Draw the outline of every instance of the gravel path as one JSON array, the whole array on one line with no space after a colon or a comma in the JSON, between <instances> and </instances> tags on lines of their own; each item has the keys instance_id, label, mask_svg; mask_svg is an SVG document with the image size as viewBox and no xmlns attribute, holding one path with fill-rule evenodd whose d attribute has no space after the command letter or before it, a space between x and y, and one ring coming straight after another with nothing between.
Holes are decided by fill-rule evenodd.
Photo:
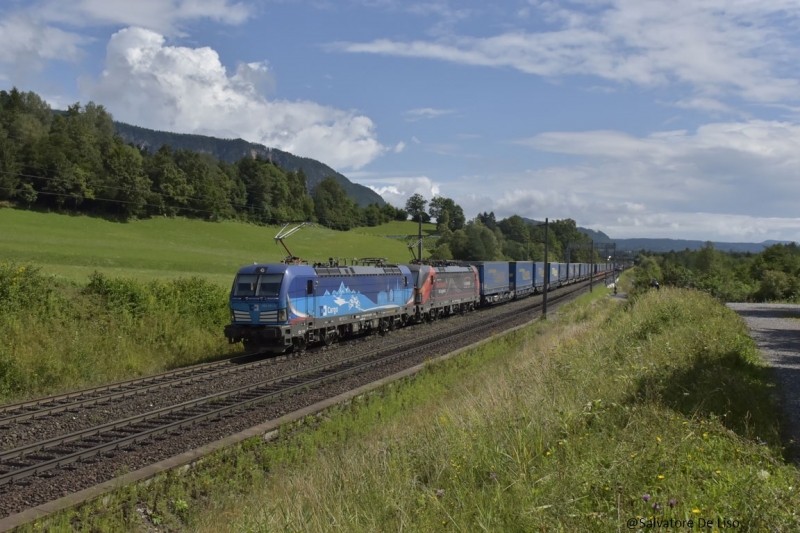
<instances>
[{"instance_id":1,"label":"gravel path","mask_svg":"<svg viewBox=\"0 0 800 533\"><path fill-rule=\"evenodd\" d=\"M794 447L794 462L800 464L800 456L797 452L797 443L800 443L800 305L784 304L767 304L729 303L728 306L742 316L750 330L751 337L756 341L766 361L774 370L775 379L781 391L781 397L784 413L784 432L788 443Z\"/></svg>"}]
</instances>

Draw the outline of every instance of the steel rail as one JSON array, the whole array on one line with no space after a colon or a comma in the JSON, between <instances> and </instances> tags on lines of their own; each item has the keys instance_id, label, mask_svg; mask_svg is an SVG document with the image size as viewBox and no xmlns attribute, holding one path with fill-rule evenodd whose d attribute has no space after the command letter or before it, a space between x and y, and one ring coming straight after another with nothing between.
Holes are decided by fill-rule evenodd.
<instances>
[{"instance_id":1,"label":"steel rail","mask_svg":"<svg viewBox=\"0 0 800 533\"><path fill-rule=\"evenodd\" d=\"M99 404L134 396L169 387L212 379L232 373L244 372L260 366L272 365L285 360L287 355L235 366L230 366L238 360L256 356L258 354L246 354L222 361L202 364L149 376L122 381L106 385L0 406L0 427L28 420L32 420ZM518 308L510 314L519 312ZM537 307L536 304L525 308ZM447 333L441 330L438 334ZM309 351L317 351L318 347ZM452 326L456 328L463 326Z\"/></svg>"},{"instance_id":2,"label":"steel rail","mask_svg":"<svg viewBox=\"0 0 800 533\"><path fill-rule=\"evenodd\" d=\"M106 385L0 406L0 427L23 421L36 419L95 405L142 394L168 387L211 379L231 373L244 372L263 365L270 365L286 360L286 355L263 361L258 361L235 366L230 366L238 360L254 356L258 354L246 354L222 361L207 363L153 375L113 383ZM318 349L313 347L311 351Z\"/></svg>"},{"instance_id":3,"label":"steel rail","mask_svg":"<svg viewBox=\"0 0 800 533\"><path fill-rule=\"evenodd\" d=\"M359 372L380 364L405 357L450 341L449 336L442 337L438 332L429 342L422 342L395 353L381 354L385 350L377 350L333 363L329 363L236 389L215 394L169 407L54 438L0 453L0 468L12 466L10 471L0 474L0 485L10 483L107 452L112 451L213 418L217 418L244 407ZM477 326L462 329L490 330L507 318L506 314L499 314ZM177 413L188 413L188 417L151 427L146 427ZM221 403L227 404L210 411L196 413L191 410L206 405L217 405ZM110 433L129 433L132 429L135 433L113 438L107 442L96 442ZM84 448L76 451L58 449L71 447ZM559 296L559 300L575 291L570 291ZM30 465L24 463L32 460L41 462ZM281 382L289 385L274 389ZM542 306L536 303L533 308Z\"/></svg>"},{"instance_id":4,"label":"steel rail","mask_svg":"<svg viewBox=\"0 0 800 533\"><path fill-rule=\"evenodd\" d=\"M387 354L385 348L270 379L254 384L192 400L176 405L42 441L0 453L0 468L13 467L0 475L0 485L10 483L107 452L121 448L213 418L217 418L250 405L362 371L374 366L405 357L450 341L451 335L443 335L440 330L402 351ZM491 330L510 316L519 317L521 309L517 309L504 313L500 313L477 325L463 325L452 333L467 330ZM162 419L179 413L188 413L189 417L147 428ZM192 410L209 404L216 405L222 403L229 404L206 412L193 414ZM112 437L112 441L97 443L97 440L116 432L129 434L122 437ZM564 292L556 298L556 302L578 291L580 287ZM527 310L543 307L541 303L526 306ZM273 389L279 383L284 383L289 386ZM77 451L58 449L65 448L84 448ZM32 460L42 462L29 465L25 463ZM56 459L52 454L61 454Z\"/></svg>"}]
</instances>

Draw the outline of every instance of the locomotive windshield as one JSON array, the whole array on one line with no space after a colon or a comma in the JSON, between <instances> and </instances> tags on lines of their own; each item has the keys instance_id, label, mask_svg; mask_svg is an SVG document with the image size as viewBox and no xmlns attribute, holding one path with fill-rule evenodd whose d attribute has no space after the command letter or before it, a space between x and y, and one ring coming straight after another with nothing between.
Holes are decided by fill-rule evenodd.
<instances>
[{"instance_id":1,"label":"locomotive windshield","mask_svg":"<svg viewBox=\"0 0 800 533\"><path fill-rule=\"evenodd\" d=\"M242 274L237 277L234 286L233 296L244 297L276 297L279 295L283 274L264 274L260 275L252 274Z\"/></svg>"}]
</instances>

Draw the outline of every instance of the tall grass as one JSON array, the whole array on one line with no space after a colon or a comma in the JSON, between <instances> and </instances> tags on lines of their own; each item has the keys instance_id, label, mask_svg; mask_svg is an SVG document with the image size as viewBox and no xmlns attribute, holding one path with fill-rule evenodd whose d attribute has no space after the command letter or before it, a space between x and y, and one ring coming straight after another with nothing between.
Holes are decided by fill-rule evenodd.
<instances>
[{"instance_id":1,"label":"tall grass","mask_svg":"<svg viewBox=\"0 0 800 533\"><path fill-rule=\"evenodd\" d=\"M562 325L544 338L529 339L518 352L496 363L491 372L473 376L435 403L394 420L370 438L325 450L310 464L268 477L262 490L230 511L238 518L226 526L209 512L203 530L428 531L615 531L630 519L669 518L684 520L736 520L742 531L791 530L800 527L796 513L798 473L783 463L770 382L741 321L731 312L701 294L664 289L643 296L633 305L615 310L596 306L580 321Z\"/></svg>"},{"instance_id":2,"label":"tall grass","mask_svg":"<svg viewBox=\"0 0 800 533\"><path fill-rule=\"evenodd\" d=\"M798 531L799 475L784 459L771 383L742 321L723 306L701 293L661 288L626 304L603 299L559 313L559 317L429 369L411 380L332 411L268 444L257 438L208 459L182 476L169 474L147 487L128 487L112 498L50 520L51 530L136 530L152 526L199 531L510 531L609 531L632 530L663 529L648 520L692 520L694 525L669 529L715 531L718 520L729 521L734 531Z\"/></svg>"},{"instance_id":3,"label":"tall grass","mask_svg":"<svg viewBox=\"0 0 800 533\"><path fill-rule=\"evenodd\" d=\"M168 281L153 281L145 283L126 278L109 278L96 272L84 286L44 275L34 266L3 263L0 267L0 330L4 333L0 343L0 401L7 401L143 375L229 354L231 350L222 335L222 328L228 319L226 290L199 277Z\"/></svg>"}]
</instances>

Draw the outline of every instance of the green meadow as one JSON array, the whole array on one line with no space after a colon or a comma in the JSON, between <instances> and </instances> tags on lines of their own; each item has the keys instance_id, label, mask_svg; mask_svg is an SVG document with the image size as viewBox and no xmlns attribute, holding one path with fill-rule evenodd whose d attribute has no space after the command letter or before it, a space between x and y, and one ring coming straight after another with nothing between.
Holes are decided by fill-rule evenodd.
<instances>
[{"instance_id":1,"label":"green meadow","mask_svg":"<svg viewBox=\"0 0 800 533\"><path fill-rule=\"evenodd\" d=\"M281 228L274 226L260 226L233 221L211 222L187 219L158 218L120 223L92 217L27 211L6 208L0 210L0 262L29 263L41 268L43 273L85 283L92 272L97 271L109 276L120 276L146 280L199 276L228 287L236 270L243 265L255 262L280 262L286 251L273 240ZM332 257L344 258L383 257L392 262L407 262L411 256L403 240L388 239L381 236L417 233L417 224L410 222L392 222L379 227L340 232L317 226L303 228L287 238L286 243L294 255L312 261L325 261Z\"/></svg>"},{"instance_id":2,"label":"green meadow","mask_svg":"<svg viewBox=\"0 0 800 533\"><path fill-rule=\"evenodd\" d=\"M380 236L387 235L391 236L410 235L417 235L419 231L419 223L411 221L392 221L381 225L372 227L361 227L353 229L352 232ZM423 223L422 227L423 235L436 234L436 224Z\"/></svg>"}]
</instances>

